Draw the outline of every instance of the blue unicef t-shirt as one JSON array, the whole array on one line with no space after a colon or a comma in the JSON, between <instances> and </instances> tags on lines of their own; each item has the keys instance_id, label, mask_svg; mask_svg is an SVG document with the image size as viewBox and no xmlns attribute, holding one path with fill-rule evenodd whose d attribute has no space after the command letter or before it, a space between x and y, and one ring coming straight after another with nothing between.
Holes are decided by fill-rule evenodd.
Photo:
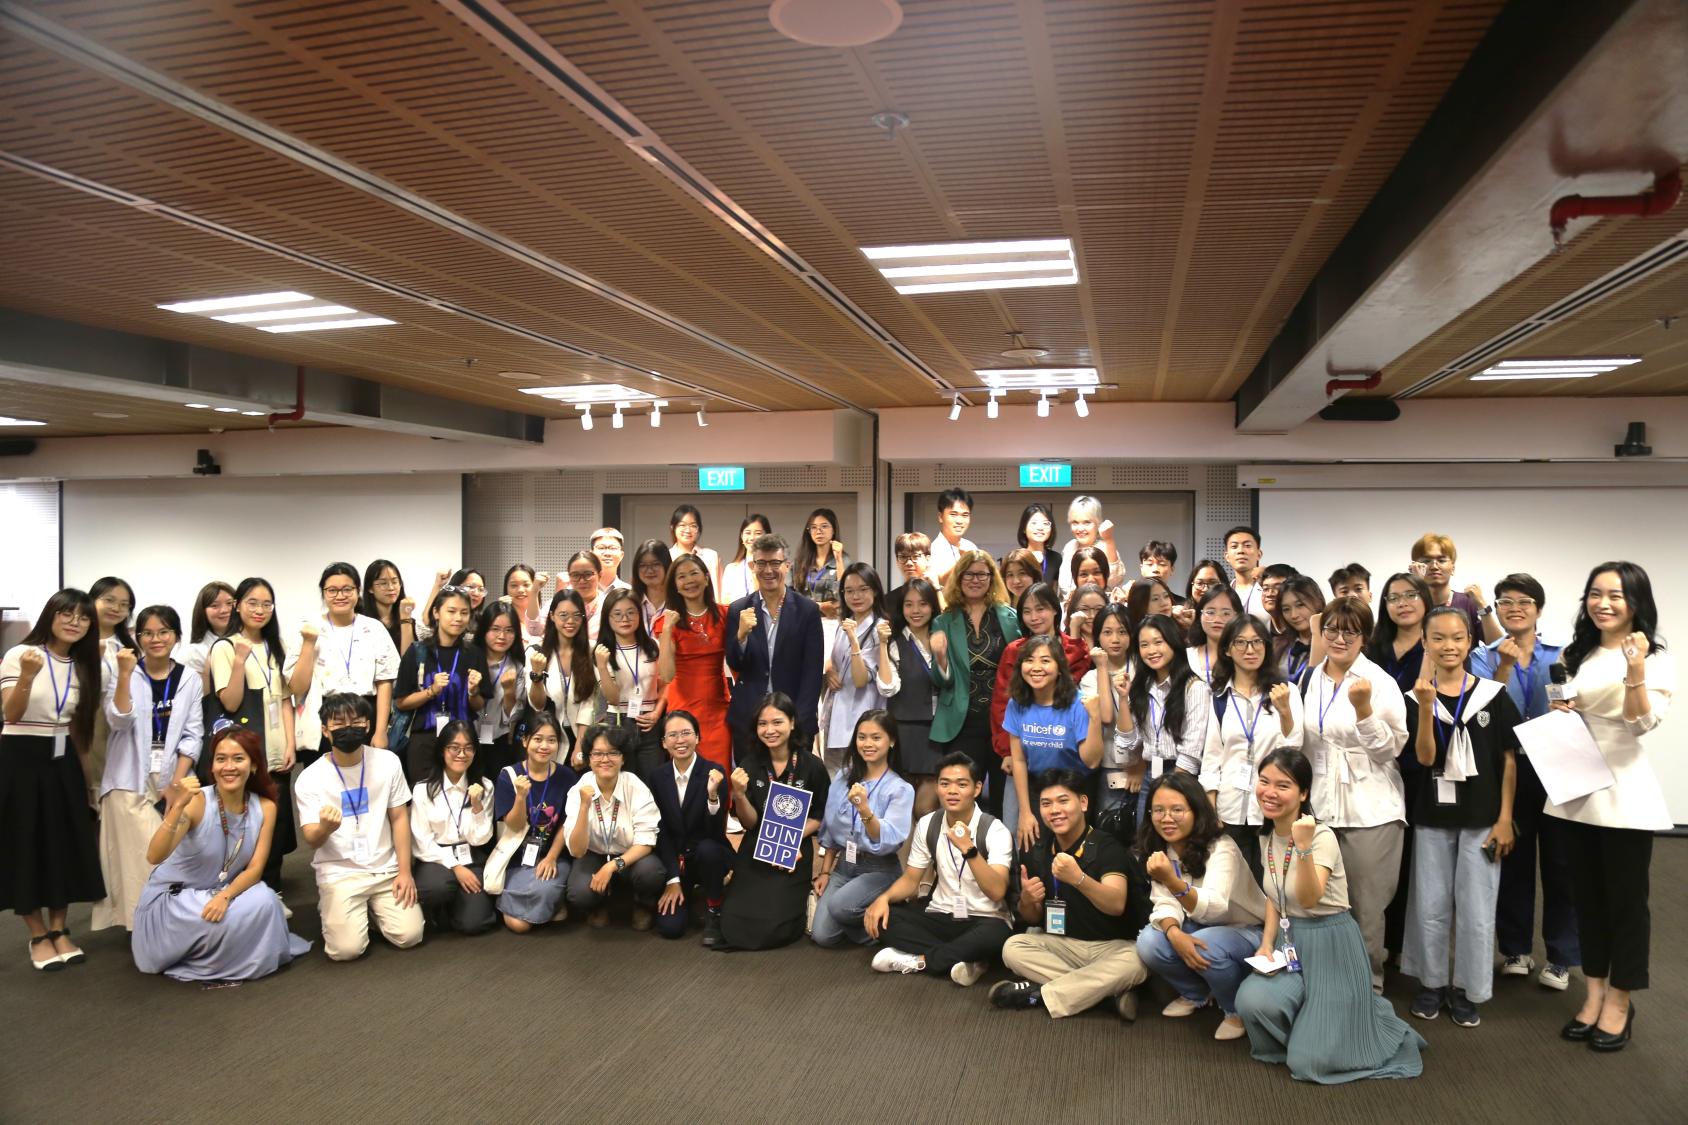
<instances>
[{"instance_id":1,"label":"blue unicef t-shirt","mask_svg":"<svg viewBox=\"0 0 1688 1125\"><path fill-rule=\"evenodd\" d=\"M1057 768L1073 769L1088 775L1092 769L1082 761L1078 748L1088 734L1089 718L1084 705L1076 698L1066 709L1033 703L1025 707L1012 700L1008 702L1002 727L1005 732L1020 739L1030 775Z\"/></svg>"}]
</instances>

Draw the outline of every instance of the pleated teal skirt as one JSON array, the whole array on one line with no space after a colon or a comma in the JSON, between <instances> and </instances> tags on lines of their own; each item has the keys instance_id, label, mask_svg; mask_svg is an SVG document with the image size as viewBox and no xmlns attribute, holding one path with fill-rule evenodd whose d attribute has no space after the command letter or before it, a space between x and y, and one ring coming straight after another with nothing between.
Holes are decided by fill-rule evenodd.
<instances>
[{"instance_id":1,"label":"pleated teal skirt","mask_svg":"<svg viewBox=\"0 0 1688 1125\"><path fill-rule=\"evenodd\" d=\"M1421 1050L1428 1044L1398 1016L1387 1000L1372 993L1370 967L1360 930L1349 912L1318 918L1292 918L1290 936L1304 970L1300 973L1281 971L1268 977L1254 972L1241 984L1236 1003L1250 1040L1252 1057L1268 1064L1287 1064L1294 1079L1325 1084L1339 1084L1362 1079L1418 1077L1422 1072Z\"/></svg>"}]
</instances>

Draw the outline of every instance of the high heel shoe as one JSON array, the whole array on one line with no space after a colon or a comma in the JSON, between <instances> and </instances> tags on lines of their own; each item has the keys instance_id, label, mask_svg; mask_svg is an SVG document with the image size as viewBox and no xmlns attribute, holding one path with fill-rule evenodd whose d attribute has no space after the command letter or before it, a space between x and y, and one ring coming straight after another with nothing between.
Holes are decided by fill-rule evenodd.
<instances>
[{"instance_id":1,"label":"high heel shoe","mask_svg":"<svg viewBox=\"0 0 1688 1125\"><path fill-rule=\"evenodd\" d=\"M1575 1042L1586 1042L1597 1025L1593 1022L1582 1022L1574 1018L1565 1023L1562 1027L1559 1034L1562 1039Z\"/></svg>"},{"instance_id":2,"label":"high heel shoe","mask_svg":"<svg viewBox=\"0 0 1688 1125\"><path fill-rule=\"evenodd\" d=\"M1587 1040L1588 1047L1593 1050L1603 1052L1615 1052L1623 1049L1631 1037L1635 1014L1635 1010L1632 1002L1627 1010L1626 1021L1622 1031L1615 1034L1606 1032L1594 1027Z\"/></svg>"}]
</instances>

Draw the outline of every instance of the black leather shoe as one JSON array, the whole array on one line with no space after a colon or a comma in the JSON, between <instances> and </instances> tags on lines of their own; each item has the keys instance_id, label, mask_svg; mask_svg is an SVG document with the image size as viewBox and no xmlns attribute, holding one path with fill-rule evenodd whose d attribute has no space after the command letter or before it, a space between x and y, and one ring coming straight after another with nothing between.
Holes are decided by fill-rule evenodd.
<instances>
[{"instance_id":1,"label":"black leather shoe","mask_svg":"<svg viewBox=\"0 0 1688 1125\"><path fill-rule=\"evenodd\" d=\"M1635 1015L1633 1004L1628 1009L1623 1030L1615 1034L1606 1032L1594 1027L1588 1037L1587 1044L1591 1050L1602 1052L1615 1052L1621 1050L1630 1041Z\"/></svg>"},{"instance_id":2,"label":"black leather shoe","mask_svg":"<svg viewBox=\"0 0 1688 1125\"><path fill-rule=\"evenodd\" d=\"M723 940L719 911L707 911L705 919L704 933L700 943L705 947L712 948L722 944Z\"/></svg>"},{"instance_id":3,"label":"black leather shoe","mask_svg":"<svg viewBox=\"0 0 1688 1125\"><path fill-rule=\"evenodd\" d=\"M1562 1039L1575 1042L1583 1042L1587 1041L1595 1027L1594 1023L1584 1023L1573 1018L1562 1026L1559 1034Z\"/></svg>"}]
</instances>

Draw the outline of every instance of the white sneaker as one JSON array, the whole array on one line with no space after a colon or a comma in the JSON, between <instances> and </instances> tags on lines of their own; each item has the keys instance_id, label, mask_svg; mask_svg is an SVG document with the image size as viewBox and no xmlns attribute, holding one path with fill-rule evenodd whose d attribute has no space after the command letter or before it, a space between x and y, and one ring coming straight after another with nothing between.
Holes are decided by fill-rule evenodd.
<instances>
[{"instance_id":1,"label":"white sneaker","mask_svg":"<svg viewBox=\"0 0 1688 1125\"><path fill-rule=\"evenodd\" d=\"M953 965L949 975L952 981L962 987L970 987L983 977L988 970L987 963L979 961L973 962L958 962Z\"/></svg>"},{"instance_id":2,"label":"white sneaker","mask_svg":"<svg viewBox=\"0 0 1688 1125\"><path fill-rule=\"evenodd\" d=\"M1511 955L1506 957L1500 969L1500 974L1506 976L1528 976L1535 967L1534 959L1528 955Z\"/></svg>"},{"instance_id":3,"label":"white sneaker","mask_svg":"<svg viewBox=\"0 0 1688 1125\"><path fill-rule=\"evenodd\" d=\"M1537 979L1541 986L1558 991L1564 991L1568 989L1570 978L1570 972L1567 967L1549 963L1543 967Z\"/></svg>"},{"instance_id":4,"label":"white sneaker","mask_svg":"<svg viewBox=\"0 0 1688 1125\"><path fill-rule=\"evenodd\" d=\"M1188 999L1180 995L1176 997L1164 1007L1161 1013L1163 1017L1172 1018L1184 1018L1190 1016L1206 1007L1209 1001L1205 999L1199 1002Z\"/></svg>"},{"instance_id":5,"label":"white sneaker","mask_svg":"<svg viewBox=\"0 0 1688 1125\"><path fill-rule=\"evenodd\" d=\"M872 969L879 972L908 974L921 971L924 966L920 957L891 947L885 947L875 954L871 963Z\"/></svg>"}]
</instances>

